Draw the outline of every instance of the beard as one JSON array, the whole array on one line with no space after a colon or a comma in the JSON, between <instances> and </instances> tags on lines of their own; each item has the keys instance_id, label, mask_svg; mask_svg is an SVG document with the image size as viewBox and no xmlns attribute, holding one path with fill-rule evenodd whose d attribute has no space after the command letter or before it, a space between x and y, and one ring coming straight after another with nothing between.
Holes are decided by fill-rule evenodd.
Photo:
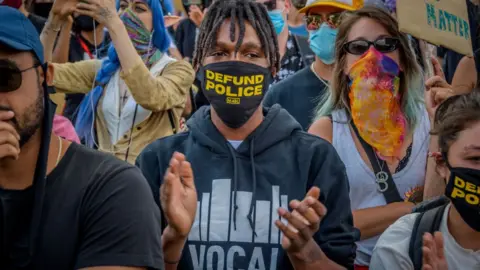
<instances>
[{"instance_id":1,"label":"beard","mask_svg":"<svg viewBox=\"0 0 480 270\"><path fill-rule=\"evenodd\" d=\"M7 106L0 105L0 111L13 111L15 114L14 118L10 119L10 120L20 137L20 141L19 142L20 148L26 144L38 130L40 128L43 121L44 111L44 100L41 86L39 86L38 96L32 104L31 104L22 112L17 111Z\"/></svg>"}]
</instances>

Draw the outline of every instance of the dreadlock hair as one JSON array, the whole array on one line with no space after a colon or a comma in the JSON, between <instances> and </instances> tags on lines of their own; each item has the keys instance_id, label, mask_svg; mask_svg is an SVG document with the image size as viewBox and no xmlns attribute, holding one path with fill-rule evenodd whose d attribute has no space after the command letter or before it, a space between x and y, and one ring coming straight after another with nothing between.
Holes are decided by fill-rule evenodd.
<instances>
[{"instance_id":1,"label":"dreadlock hair","mask_svg":"<svg viewBox=\"0 0 480 270\"><path fill-rule=\"evenodd\" d=\"M210 49L215 46L219 29L222 24L226 19L230 19L230 38L233 43L235 36L236 25L238 22L239 28L239 35L234 52L238 52L245 35L245 21L249 22L256 32L261 42L262 48L264 48L264 52L268 59L273 72L277 72L280 67L280 61L279 48L277 40L277 36L272 23L269 18L267 11L263 4L255 2L252 0L216 0L210 6L200 27L199 34L192 62L193 67L196 69L202 64Z\"/></svg>"}]
</instances>

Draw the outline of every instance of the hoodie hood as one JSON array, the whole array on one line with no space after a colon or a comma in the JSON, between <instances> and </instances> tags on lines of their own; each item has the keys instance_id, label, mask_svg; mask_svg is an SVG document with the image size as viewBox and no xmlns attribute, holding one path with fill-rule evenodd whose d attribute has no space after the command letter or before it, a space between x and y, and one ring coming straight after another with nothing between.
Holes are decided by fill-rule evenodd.
<instances>
[{"instance_id":1,"label":"hoodie hood","mask_svg":"<svg viewBox=\"0 0 480 270\"><path fill-rule=\"evenodd\" d=\"M297 132L302 130L301 125L285 110L278 105L275 105L270 108L263 108L264 119L260 126L249 135L236 150L239 154L246 156L250 155L249 145L253 139L255 141L253 154L257 155L265 150L286 139L291 137L292 133ZM203 145L212 151L219 154L230 153L228 143L223 136L214 125L211 120L210 111L210 106L203 106L188 120L187 125L193 137L197 140L199 144Z\"/></svg>"}]
</instances>

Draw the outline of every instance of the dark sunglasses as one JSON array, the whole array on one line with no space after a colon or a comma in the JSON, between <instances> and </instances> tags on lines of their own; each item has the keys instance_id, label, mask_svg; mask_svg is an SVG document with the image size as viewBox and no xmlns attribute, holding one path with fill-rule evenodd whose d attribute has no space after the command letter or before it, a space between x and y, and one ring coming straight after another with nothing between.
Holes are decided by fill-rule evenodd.
<instances>
[{"instance_id":1,"label":"dark sunglasses","mask_svg":"<svg viewBox=\"0 0 480 270\"><path fill-rule=\"evenodd\" d=\"M341 24L341 20L343 12L338 12L336 13L332 13L325 16L324 15L316 14L310 14L305 16L304 18L306 26L309 31L313 31L318 30L323 23L327 23L331 28L335 29Z\"/></svg>"},{"instance_id":2,"label":"dark sunglasses","mask_svg":"<svg viewBox=\"0 0 480 270\"><path fill-rule=\"evenodd\" d=\"M380 38L372 42L365 40L354 40L346 43L344 46L345 51L353 55L362 55L369 50L372 44L376 50L382 53L389 53L397 50L400 40L394 37L383 37L385 38Z\"/></svg>"},{"instance_id":3,"label":"dark sunglasses","mask_svg":"<svg viewBox=\"0 0 480 270\"><path fill-rule=\"evenodd\" d=\"M35 64L34 66L27 68L21 71L16 64L10 61L6 60L0 60L0 92L9 92L17 90L21 86L22 82L22 73L35 68L41 66L41 64Z\"/></svg>"}]
</instances>

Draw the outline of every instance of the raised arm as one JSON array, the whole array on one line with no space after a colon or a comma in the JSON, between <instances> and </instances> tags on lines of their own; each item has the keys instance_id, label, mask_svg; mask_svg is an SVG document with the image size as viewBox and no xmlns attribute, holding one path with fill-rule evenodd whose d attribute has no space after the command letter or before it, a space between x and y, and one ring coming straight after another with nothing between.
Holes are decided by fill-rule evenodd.
<instances>
[{"instance_id":1,"label":"raised arm","mask_svg":"<svg viewBox=\"0 0 480 270\"><path fill-rule=\"evenodd\" d=\"M84 61L75 63L57 64L49 64L49 68L54 75L52 86L54 86L59 93L88 93L92 88L97 70L100 68L101 62L97 60L92 61ZM45 27L40 36L44 48L45 60L51 63L52 61L52 53L55 41L61 29L67 24L68 16L70 16L75 9L77 1L73 0L56 0L54 3Z\"/></svg>"},{"instance_id":2,"label":"raised arm","mask_svg":"<svg viewBox=\"0 0 480 270\"><path fill-rule=\"evenodd\" d=\"M58 64L49 64L49 68L53 71L53 85L59 93L87 93L93 89L95 77L97 72L101 66L101 60L86 60L81 62Z\"/></svg>"},{"instance_id":3,"label":"raised arm","mask_svg":"<svg viewBox=\"0 0 480 270\"><path fill-rule=\"evenodd\" d=\"M176 107L184 107L189 89L194 81L194 71L189 63L183 61L173 62L165 67L161 75L154 78L140 59L137 63L131 70L125 70L121 73L121 77L125 82L129 88L135 101L144 108L153 111L164 111Z\"/></svg>"},{"instance_id":4,"label":"raised arm","mask_svg":"<svg viewBox=\"0 0 480 270\"><path fill-rule=\"evenodd\" d=\"M114 0L82 0L82 2L77 4L76 11L79 15L85 15L93 18L108 29L109 34L118 56L122 69L127 71L135 68L138 63L142 61L130 39L130 38L123 22L117 12L116 5Z\"/></svg>"},{"instance_id":5,"label":"raised arm","mask_svg":"<svg viewBox=\"0 0 480 270\"><path fill-rule=\"evenodd\" d=\"M70 33L72 29L73 21L74 20L70 17L64 24L60 32L54 51L53 50L52 62L57 63L64 63L68 62L71 35Z\"/></svg>"},{"instance_id":6,"label":"raised arm","mask_svg":"<svg viewBox=\"0 0 480 270\"><path fill-rule=\"evenodd\" d=\"M121 65L122 71L121 76L129 88L135 101L147 110L158 111L167 110L174 107L183 106L186 100L186 95L194 79L194 71L187 63L179 62L169 65L163 70L162 75L158 77L154 77L146 66L134 47L126 29L116 10L115 1L111 0L99 1L101 0L88 0L78 4L77 12L82 15L88 15L107 27Z\"/></svg>"},{"instance_id":7,"label":"raised arm","mask_svg":"<svg viewBox=\"0 0 480 270\"><path fill-rule=\"evenodd\" d=\"M40 36L41 41L44 48L44 57L46 62L52 62L52 52L54 48L56 38L69 17L75 10L77 2L76 0L56 0L53 5L51 10L46 24Z\"/></svg>"},{"instance_id":8,"label":"raised arm","mask_svg":"<svg viewBox=\"0 0 480 270\"><path fill-rule=\"evenodd\" d=\"M457 67L454 75L452 81L452 88L455 92L455 94L462 94L469 93L476 86L478 78L477 77L477 73L475 63L475 61L473 57L464 56L459 63Z\"/></svg>"},{"instance_id":9,"label":"raised arm","mask_svg":"<svg viewBox=\"0 0 480 270\"><path fill-rule=\"evenodd\" d=\"M456 94L450 85L446 82L444 73L439 62L434 58L432 58L432 62L434 69L434 76L426 81L425 101L431 125L430 129L434 129L434 118L436 110L443 101L455 94ZM424 191L424 200L432 199L445 193L445 182L437 172L435 158L430 157L427 161L425 184ZM429 152L434 153L439 151L438 138L435 134L430 136Z\"/></svg>"}]
</instances>

